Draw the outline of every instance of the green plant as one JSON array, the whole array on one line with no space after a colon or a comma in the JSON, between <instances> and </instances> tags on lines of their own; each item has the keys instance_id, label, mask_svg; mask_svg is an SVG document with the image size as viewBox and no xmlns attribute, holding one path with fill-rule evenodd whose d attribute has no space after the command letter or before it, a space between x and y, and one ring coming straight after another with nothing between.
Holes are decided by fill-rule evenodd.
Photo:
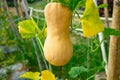
<instances>
[{"instance_id":1,"label":"green plant","mask_svg":"<svg viewBox=\"0 0 120 80\"><path fill-rule=\"evenodd\" d=\"M0 74L0 79L3 80L7 80L7 78L7 77L9 77L4 74Z\"/></svg>"},{"instance_id":2,"label":"green plant","mask_svg":"<svg viewBox=\"0 0 120 80\"><path fill-rule=\"evenodd\" d=\"M79 43L78 43L73 47L75 51L76 54L74 54L70 62L66 65L62 67L59 67L59 71L60 72L55 72L58 70L55 66L54 68L53 66L53 71L53 72L57 74L58 77L61 77L65 79L66 77L70 79L71 80L79 79L84 80L88 79L93 80L94 75L98 72L102 70L104 70L103 67L104 65L101 64L103 63L102 61L100 47L99 47L102 42L100 42L96 39L93 38L98 38L93 36L102 31L107 38L110 35L115 35L120 36L119 33L120 32L114 29L106 28L105 28L103 32L103 25L100 21L97 11L97 9L93 2L91 2L92 4L87 5L87 9L88 8L85 12L84 16L81 18L80 19L82 23L86 29L83 30L83 35L85 31L85 34L86 32L88 36L85 36L90 38L88 38L82 39L78 38ZM24 27L22 28L26 30L27 31L22 30L21 32L22 32L21 34L23 38L27 38L36 37L40 44L39 44L41 47L41 52L43 48L42 44L41 39L38 39L38 35L42 34L42 32L41 30L39 31L38 27L32 27L32 30L28 29L29 27L23 25ZM63 0L63 2L59 0L60 1L57 1L70 8L73 12L73 13L76 12L79 3L71 4L73 3L66 2L66 0ZM69 75L67 74L70 68L72 68L72 72L74 73L69 72L69 74L73 74L74 78L69 78ZM95 9L96 13L95 14L95 20L94 19L93 20L94 16L91 12L95 11L92 8L91 10L91 6ZM94 24L94 20L99 22L99 24ZM71 5L75 5L74 7L70 7L70 3ZM31 20L29 24L31 24L33 23ZM76 62L80 63L78 64L74 63ZM77 67L73 67L73 65L75 66L79 66ZM87 24L88 24L89 22L89 25L84 25ZM100 28L97 26L100 25ZM92 46L96 45L95 46L95 47ZM79 70L78 71L78 72L75 71ZM54 70L55 69L57 69L57 70ZM71 0L67 0L69 1ZM33 29L33 33L32 31ZM92 32L92 36L91 34ZM64 71L65 69L65 73ZM82 70L84 71L81 71Z\"/></svg>"},{"instance_id":3,"label":"green plant","mask_svg":"<svg viewBox=\"0 0 120 80\"><path fill-rule=\"evenodd\" d=\"M48 69L48 67L43 55L43 44L42 39L44 39L44 36L43 35L45 31L44 30L46 29L43 28L43 31L39 29L35 22L34 21L32 17L31 16L31 20L26 20L19 22L18 26L19 24L19 31L23 39L24 38L35 38L36 42L35 41L34 43L32 39L33 45L35 49L36 52L37 50L36 51L37 46L38 48L41 52L41 56L43 56L40 58L43 58L43 62L44 62L46 68ZM40 55L36 54L37 60L39 63L39 59L38 56ZM37 45L35 45L36 43L37 41Z\"/></svg>"}]
</instances>

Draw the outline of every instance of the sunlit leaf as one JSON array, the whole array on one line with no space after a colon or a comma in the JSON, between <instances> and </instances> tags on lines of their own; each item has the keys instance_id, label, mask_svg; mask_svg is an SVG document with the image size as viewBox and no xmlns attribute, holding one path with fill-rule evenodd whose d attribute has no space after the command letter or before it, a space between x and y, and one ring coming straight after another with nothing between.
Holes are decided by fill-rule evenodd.
<instances>
[{"instance_id":1,"label":"sunlit leaf","mask_svg":"<svg viewBox=\"0 0 120 80\"><path fill-rule=\"evenodd\" d=\"M101 33L104 29L104 26L100 19L98 10L93 1L94 0L87 0L86 5L86 7L83 15L81 19L80 20L82 24L83 32L84 36L87 37L91 37L99 33L100 31Z\"/></svg>"},{"instance_id":2,"label":"sunlit leaf","mask_svg":"<svg viewBox=\"0 0 120 80\"><path fill-rule=\"evenodd\" d=\"M29 38L34 37L36 32L35 27L36 26L33 22L32 20L25 20L18 23L19 34L20 33L22 37L23 38Z\"/></svg>"},{"instance_id":3,"label":"sunlit leaf","mask_svg":"<svg viewBox=\"0 0 120 80\"><path fill-rule=\"evenodd\" d=\"M40 80L40 73L38 72L25 72L24 74L20 75L20 78L25 78L33 80Z\"/></svg>"},{"instance_id":4,"label":"sunlit leaf","mask_svg":"<svg viewBox=\"0 0 120 80\"><path fill-rule=\"evenodd\" d=\"M28 38L35 37L37 31L40 33L41 32L37 25L33 19L32 16L30 20L24 20L19 22L18 25L19 33L21 34L22 38Z\"/></svg>"},{"instance_id":5,"label":"sunlit leaf","mask_svg":"<svg viewBox=\"0 0 120 80\"><path fill-rule=\"evenodd\" d=\"M54 74L53 74L49 71L47 70L45 70L40 73L42 73L41 78L41 80L56 80Z\"/></svg>"}]
</instances>

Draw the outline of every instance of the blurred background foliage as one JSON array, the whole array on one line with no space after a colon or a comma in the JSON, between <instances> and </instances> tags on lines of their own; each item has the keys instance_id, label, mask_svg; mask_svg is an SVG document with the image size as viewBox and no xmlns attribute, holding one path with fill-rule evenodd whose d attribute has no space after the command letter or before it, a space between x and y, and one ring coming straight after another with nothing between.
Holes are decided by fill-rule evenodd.
<instances>
[{"instance_id":1,"label":"blurred background foliage","mask_svg":"<svg viewBox=\"0 0 120 80\"><path fill-rule=\"evenodd\" d=\"M73 42L73 47L74 51L73 56L70 62L66 65L65 66L59 67L52 66L53 73L60 79L57 80L61 79L66 80L64 79L73 80L85 80L96 73L97 72L104 71L104 64L102 58L101 49L99 48L95 51L94 52L91 50L91 43L95 43L93 45L99 44L93 41L97 40L98 42L98 36L93 37L95 38L89 39L85 38L82 36L78 34L74 33L75 32L71 30L71 34L70 34L72 42ZM36 51L33 44L31 39L22 39L20 35L18 36L20 37L16 37L13 31L10 26L11 26L9 16L7 10L4 9L5 7L4 3L1 2L0 5L0 68L4 68L4 67L18 63L21 63L25 65L29 70L30 71L40 71L38 67L38 64L36 56ZM15 9L13 0L7 0L8 5L9 7L9 11L12 19L16 28L18 28L18 22L22 20L15 20L19 18L19 16L15 14L17 13L12 11ZM47 3L47 1L45 0L27 0L28 4L28 6L33 7L39 9L44 9L44 7ZM33 15L34 15L33 17L37 24L40 29L44 28L42 27L47 25L45 23L44 14L42 13L35 13L34 11ZM70 71L72 67L76 67L77 65L77 67L84 66L84 68L88 68L89 70L80 74L75 78L70 77L69 72ZM38 48L37 51L39 53L40 57L41 64L43 69L45 69L45 65L41 55L41 52ZM74 23L75 20L73 16L74 22L73 20L72 28L75 28L80 26L80 24L78 25L77 26L78 22L76 22ZM7 80L8 75L3 79L3 77L0 73L0 79L2 80ZM105 42L107 53L108 51L108 41ZM39 47L37 42L35 38L34 40L37 48ZM94 80L94 75L93 77L89 80ZM114 3L110 3L111 6ZM110 14L112 14L111 12L110 10ZM17 32L19 35L18 31L17 29ZM102 12L101 16L103 14ZM7 74L10 75L10 73ZM12 10L11 9L12 6Z\"/></svg>"}]
</instances>

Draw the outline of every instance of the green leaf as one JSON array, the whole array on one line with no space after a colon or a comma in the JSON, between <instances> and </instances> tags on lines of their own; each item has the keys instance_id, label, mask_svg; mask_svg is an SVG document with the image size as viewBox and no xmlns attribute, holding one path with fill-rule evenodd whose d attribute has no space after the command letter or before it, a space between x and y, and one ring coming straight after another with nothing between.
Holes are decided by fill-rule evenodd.
<instances>
[{"instance_id":1,"label":"green leaf","mask_svg":"<svg viewBox=\"0 0 120 80\"><path fill-rule=\"evenodd\" d=\"M70 4L69 5L71 10L74 11L80 2L84 0L73 0L75 1L71 0L70 0Z\"/></svg>"},{"instance_id":2,"label":"green leaf","mask_svg":"<svg viewBox=\"0 0 120 80\"><path fill-rule=\"evenodd\" d=\"M22 38L30 38L35 36L36 32L36 26L37 26L33 20L23 20L25 21L21 21L18 23L19 33L21 34Z\"/></svg>"},{"instance_id":3,"label":"green leaf","mask_svg":"<svg viewBox=\"0 0 120 80\"><path fill-rule=\"evenodd\" d=\"M70 71L69 72L70 77L74 78L78 76L80 74L79 71L79 67L72 67Z\"/></svg>"},{"instance_id":4,"label":"green leaf","mask_svg":"<svg viewBox=\"0 0 120 80\"><path fill-rule=\"evenodd\" d=\"M72 67L70 71L69 72L70 77L74 78L83 73L88 71L88 69L83 66L79 66L81 67Z\"/></svg>"},{"instance_id":5,"label":"green leaf","mask_svg":"<svg viewBox=\"0 0 120 80\"><path fill-rule=\"evenodd\" d=\"M69 7L70 10L74 12L77 7L79 6L80 7L85 5L86 0L52 0L52 2L58 2L65 6Z\"/></svg>"},{"instance_id":6,"label":"green leaf","mask_svg":"<svg viewBox=\"0 0 120 80\"><path fill-rule=\"evenodd\" d=\"M40 80L40 73L38 72L25 72L24 74L20 75L20 78L25 78L35 80Z\"/></svg>"},{"instance_id":7,"label":"green leaf","mask_svg":"<svg viewBox=\"0 0 120 80\"><path fill-rule=\"evenodd\" d=\"M86 0L81 0L79 3L79 7L85 6Z\"/></svg>"},{"instance_id":8,"label":"green leaf","mask_svg":"<svg viewBox=\"0 0 120 80\"><path fill-rule=\"evenodd\" d=\"M84 0L73 0L75 1L71 0L54 0L55 2L59 2L63 5L69 7L71 11L74 11L81 1L82 4L82 1L86 1Z\"/></svg>"},{"instance_id":9,"label":"green leaf","mask_svg":"<svg viewBox=\"0 0 120 80\"><path fill-rule=\"evenodd\" d=\"M35 36L35 34L31 33L21 33L22 38L31 38Z\"/></svg>"},{"instance_id":10,"label":"green leaf","mask_svg":"<svg viewBox=\"0 0 120 80\"><path fill-rule=\"evenodd\" d=\"M104 8L108 6L108 4L102 4L97 7L99 8Z\"/></svg>"},{"instance_id":11,"label":"green leaf","mask_svg":"<svg viewBox=\"0 0 120 80\"><path fill-rule=\"evenodd\" d=\"M107 37L111 35L118 36L120 36L120 31L115 29L109 28L105 28L103 32L105 38L106 37Z\"/></svg>"}]
</instances>

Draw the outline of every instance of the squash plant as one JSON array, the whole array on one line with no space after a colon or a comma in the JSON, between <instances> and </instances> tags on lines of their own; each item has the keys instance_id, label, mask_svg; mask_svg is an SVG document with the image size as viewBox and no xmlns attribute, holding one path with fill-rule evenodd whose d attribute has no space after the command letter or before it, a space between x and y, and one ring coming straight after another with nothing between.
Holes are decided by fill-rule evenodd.
<instances>
[{"instance_id":1,"label":"squash plant","mask_svg":"<svg viewBox=\"0 0 120 80\"><path fill-rule=\"evenodd\" d=\"M77 7L81 6L81 4L86 6L85 8L84 14L83 15L81 19L80 17L80 21L82 24L83 32L84 36L90 38L99 33L100 32L105 31L104 32L107 36L112 34L113 35L117 35L111 33L114 32L120 32L112 29L107 29L106 27L104 31L104 25L100 20L99 16L98 9L95 5L93 1L93 0L59 0L53 0L53 1L47 4L45 8L45 12L44 12L47 24L47 36L44 44L44 48L42 47L44 51L44 55L46 59L49 63L54 65L57 66L62 66L68 63L72 56L72 51L73 53L72 45L69 36L69 31L70 21L72 18L72 14L76 12ZM34 27L34 26L29 29L29 31L24 31L26 30L22 29L21 30L22 26L23 25L19 26L19 30L23 38L29 38L38 36L41 32L38 28L39 27ZM41 42L40 45L42 45ZM87 69L84 70L87 71ZM86 2L86 5L85 4Z\"/></svg>"},{"instance_id":2,"label":"squash plant","mask_svg":"<svg viewBox=\"0 0 120 80\"><path fill-rule=\"evenodd\" d=\"M71 5L73 1L69 0L69 1L65 1L63 0L64 3L66 2L67 2L68 5L63 4L63 3L59 3L53 2L47 4L45 8L45 13L44 11L46 21L47 23L47 37L44 46L44 53L45 57L49 63L50 63L56 66L62 66L66 64L70 59L72 56L72 45L69 36L69 28L70 22L72 15L72 11L74 11L76 7L79 2L78 0L75 0L75 4ZM100 21L99 16L98 10L96 6L95 6L93 1L91 0L87 0L86 4L86 8L82 18L81 19L83 30L84 36L89 37L91 37L98 33L103 31L104 30L104 26L102 22ZM94 14L93 12L94 10ZM90 24L89 22L90 20Z\"/></svg>"}]
</instances>

